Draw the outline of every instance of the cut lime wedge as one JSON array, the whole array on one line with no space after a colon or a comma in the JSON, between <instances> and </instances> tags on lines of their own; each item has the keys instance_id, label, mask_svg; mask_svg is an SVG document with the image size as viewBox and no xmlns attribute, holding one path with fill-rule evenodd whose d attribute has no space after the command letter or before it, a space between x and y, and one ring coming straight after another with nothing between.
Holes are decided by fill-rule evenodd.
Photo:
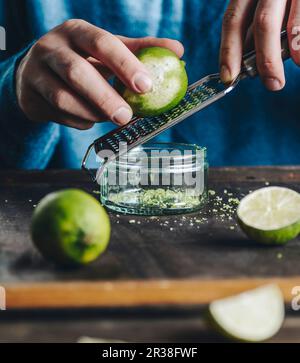
<instances>
[{"instance_id":1,"label":"cut lime wedge","mask_svg":"<svg viewBox=\"0 0 300 363\"><path fill-rule=\"evenodd\" d=\"M264 341L269 339L277 333L283 324L285 312L283 297L281 291L277 285L266 285L251 291L245 292L239 295L212 302L209 307L209 313L212 320L218 331L227 336L239 341L254 342Z\"/></svg>"},{"instance_id":2,"label":"cut lime wedge","mask_svg":"<svg viewBox=\"0 0 300 363\"><path fill-rule=\"evenodd\" d=\"M258 242L269 244L283 244L297 237L300 232L300 194L287 188L279 187L266 187L258 190L250 194L241 200L237 211L238 221L243 231L252 239Z\"/></svg>"}]
</instances>

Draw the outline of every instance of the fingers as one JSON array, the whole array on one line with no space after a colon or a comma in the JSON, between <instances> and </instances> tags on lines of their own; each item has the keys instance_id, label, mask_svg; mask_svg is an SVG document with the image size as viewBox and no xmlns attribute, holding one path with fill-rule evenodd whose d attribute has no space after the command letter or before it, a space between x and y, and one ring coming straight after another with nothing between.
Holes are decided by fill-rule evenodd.
<instances>
[{"instance_id":1,"label":"fingers","mask_svg":"<svg viewBox=\"0 0 300 363\"><path fill-rule=\"evenodd\" d=\"M37 71L37 76L33 79L29 80L29 84L55 109L84 120L92 122L96 122L103 119L104 115L100 112L96 112L95 108L89 104L62 81L52 72L48 69L44 69L41 67Z\"/></svg>"},{"instance_id":2,"label":"fingers","mask_svg":"<svg viewBox=\"0 0 300 363\"><path fill-rule=\"evenodd\" d=\"M247 28L251 21L252 15L256 5L256 1L252 0L232 0L230 3L224 16L222 30L222 37L220 53L220 60L221 78L224 83L228 83L238 76L241 66L243 51L243 47L246 35Z\"/></svg>"},{"instance_id":3,"label":"fingers","mask_svg":"<svg viewBox=\"0 0 300 363\"><path fill-rule=\"evenodd\" d=\"M265 85L269 90L274 91L280 90L284 87L285 83L284 69L281 54L281 43L280 34L286 10L287 0L260 0L258 3L254 20L254 34L257 57L257 64L258 70Z\"/></svg>"},{"instance_id":4,"label":"fingers","mask_svg":"<svg viewBox=\"0 0 300 363\"><path fill-rule=\"evenodd\" d=\"M162 47L172 50L180 59L184 53L184 47L179 41L165 38L156 38L152 37L136 38L129 38L121 36L117 36L127 47L131 52L135 53L141 49L149 47ZM92 57L85 58L98 70L105 79L109 79L113 74L111 70L110 71L108 67L104 66L102 62Z\"/></svg>"},{"instance_id":5,"label":"fingers","mask_svg":"<svg viewBox=\"0 0 300 363\"><path fill-rule=\"evenodd\" d=\"M103 63L96 59L92 57L87 57L86 59L106 80L110 79L113 75L113 74L109 68L104 66Z\"/></svg>"},{"instance_id":6,"label":"fingers","mask_svg":"<svg viewBox=\"0 0 300 363\"><path fill-rule=\"evenodd\" d=\"M287 27L289 39L289 46L292 58L297 65L300 66L300 1L298 0L292 0L290 14Z\"/></svg>"},{"instance_id":7,"label":"fingers","mask_svg":"<svg viewBox=\"0 0 300 363\"><path fill-rule=\"evenodd\" d=\"M174 51L180 58L183 54L183 47L179 42L168 39L147 38L133 39L115 36L82 20L70 20L57 27L37 41L25 57L25 61L19 66L16 79L17 98L25 113L30 119L39 120L52 120L82 129L91 127L93 123L108 118L119 125L127 124L132 118L132 110L122 97L111 87L107 80L113 73L135 92L143 93L152 89L152 81L145 66L137 59L133 52L145 47L156 46L166 47Z\"/></svg>"},{"instance_id":8,"label":"fingers","mask_svg":"<svg viewBox=\"0 0 300 363\"><path fill-rule=\"evenodd\" d=\"M65 114L61 112L58 112L53 114L53 116L52 120L62 125L63 125L80 130L89 130L96 124L93 122L84 121L81 119L68 114Z\"/></svg>"},{"instance_id":9,"label":"fingers","mask_svg":"<svg viewBox=\"0 0 300 363\"><path fill-rule=\"evenodd\" d=\"M128 104L121 97L109 84L93 66L83 58L77 54L72 49L65 47L60 47L47 55L44 60L53 71L70 87L88 102L92 104L98 110L102 112L110 119L118 125L123 125L128 123L132 117L132 111Z\"/></svg>"},{"instance_id":10,"label":"fingers","mask_svg":"<svg viewBox=\"0 0 300 363\"><path fill-rule=\"evenodd\" d=\"M108 32L90 24L82 22L77 27L70 32L70 37L71 41L76 47L95 58L101 61L105 66L109 67L118 78L128 87L138 93L146 93L152 89L152 81L146 68L127 47L121 40Z\"/></svg>"},{"instance_id":11,"label":"fingers","mask_svg":"<svg viewBox=\"0 0 300 363\"><path fill-rule=\"evenodd\" d=\"M245 40L244 47L244 54L245 54L255 49L254 39L253 22L249 28L248 28Z\"/></svg>"},{"instance_id":12,"label":"fingers","mask_svg":"<svg viewBox=\"0 0 300 363\"><path fill-rule=\"evenodd\" d=\"M160 47L167 48L172 51L180 58L183 56L184 52L184 47L179 41L171 39L165 38L146 37L142 38L127 38L122 36L118 36L119 39L128 47L130 51L134 53L143 48L152 47Z\"/></svg>"},{"instance_id":13,"label":"fingers","mask_svg":"<svg viewBox=\"0 0 300 363\"><path fill-rule=\"evenodd\" d=\"M25 111L29 119L33 121L42 121L46 122L50 121L54 121L63 125L81 130L86 130L92 128L95 124L92 122L86 121L79 118L55 109L36 91L30 87L28 87L22 103L25 107L24 111Z\"/></svg>"}]
</instances>

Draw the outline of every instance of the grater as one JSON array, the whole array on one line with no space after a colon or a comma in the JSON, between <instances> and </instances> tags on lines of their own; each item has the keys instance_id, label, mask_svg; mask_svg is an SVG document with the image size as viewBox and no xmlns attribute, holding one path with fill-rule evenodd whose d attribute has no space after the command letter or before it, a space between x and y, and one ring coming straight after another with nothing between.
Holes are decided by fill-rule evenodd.
<instances>
[{"instance_id":1,"label":"grater","mask_svg":"<svg viewBox=\"0 0 300 363\"><path fill-rule=\"evenodd\" d=\"M199 111L227 95L235 88L242 79L249 77L255 77L258 73L256 65L256 52L252 51L243 57L243 64L241 72L235 80L229 84L224 84L220 79L220 73L209 75L189 86L187 93L183 100L173 109L161 115L154 117L134 118L126 125L118 128L97 139L89 146L82 162L82 168L88 172L94 181L99 180L104 170L107 163L116 159L132 149L148 141L162 132L174 126ZM97 155L104 150L110 152L110 156L104 158L96 176L87 166L87 162L93 148ZM282 57L284 61L290 57L288 42L287 31L281 32L282 44ZM126 144L126 148L121 147Z\"/></svg>"}]
</instances>

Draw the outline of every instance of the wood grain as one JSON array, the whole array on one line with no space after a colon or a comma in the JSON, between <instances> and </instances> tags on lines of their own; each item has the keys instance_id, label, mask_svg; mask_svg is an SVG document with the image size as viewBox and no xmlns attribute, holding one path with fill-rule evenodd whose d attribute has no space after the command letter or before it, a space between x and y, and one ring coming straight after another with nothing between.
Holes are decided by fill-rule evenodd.
<instances>
[{"instance_id":1,"label":"wood grain","mask_svg":"<svg viewBox=\"0 0 300 363\"><path fill-rule=\"evenodd\" d=\"M43 342L50 343L54 342L61 343L75 343L82 336L104 339L110 342L114 340L121 340L126 342L147 343L204 343L229 342L219 334L207 323L205 307L193 306L166 306L161 307L93 309L80 309L46 310L7 311L1 313L0 326L0 342L22 342L39 343ZM288 311L282 328L278 334L268 342L274 343L300 343L300 320L295 312Z\"/></svg>"},{"instance_id":2,"label":"wood grain","mask_svg":"<svg viewBox=\"0 0 300 363\"><path fill-rule=\"evenodd\" d=\"M211 301L240 293L267 284L276 283L281 288L286 303L289 305L293 297L292 292L293 287L300 285L300 276L283 279L244 279L212 280L165 280L155 281L150 280L146 281L102 282L53 283L35 284L27 284L6 286L7 300L7 309L26 308L76 308L99 307L135 307L160 305L198 305L209 304Z\"/></svg>"},{"instance_id":3,"label":"wood grain","mask_svg":"<svg viewBox=\"0 0 300 363\"><path fill-rule=\"evenodd\" d=\"M34 207L42 197L48 193L62 188L77 187L92 193L97 188L82 171L50 171L43 172L0 171L0 285L6 286L8 303L11 308L60 307L136 306L166 304L206 304L211 300L234 294L271 281L277 281L283 289L286 302L290 300L290 290L295 285L300 285L300 238L296 239L285 246L270 247L258 245L253 241L248 240L236 225L234 219L222 218L220 211L215 212L215 202L212 198L208 206L200 212L185 216L167 216L154 219L143 217L110 215L112 226L112 237L108 250L101 258L89 266L78 270L66 270L58 269L42 259L32 244L29 231L30 220ZM211 168L209 180L209 188L215 190L217 195L224 196L225 189L234 198L239 198L253 190L267 185L282 185L300 191L300 167L260 168ZM206 222L198 225L194 222L198 218L205 218Z\"/></svg>"}]
</instances>

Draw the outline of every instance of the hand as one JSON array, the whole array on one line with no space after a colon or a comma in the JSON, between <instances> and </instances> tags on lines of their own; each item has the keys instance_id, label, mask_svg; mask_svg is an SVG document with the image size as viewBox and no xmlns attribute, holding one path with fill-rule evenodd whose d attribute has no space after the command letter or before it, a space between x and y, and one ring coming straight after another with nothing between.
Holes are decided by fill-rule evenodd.
<instances>
[{"instance_id":1,"label":"hand","mask_svg":"<svg viewBox=\"0 0 300 363\"><path fill-rule=\"evenodd\" d=\"M123 125L129 122L132 117L132 109L110 85L107 81L113 73L135 92L144 93L151 90L152 82L146 68L132 53L141 48L155 46L167 47L172 50L181 58L184 49L181 44L175 40L151 38L151 37L136 39L115 36L106 31L81 20L70 20L57 27L37 41L19 65L16 76L16 90L18 103L28 119L35 121L55 121L62 124L79 129L89 129L97 122L109 119L118 125Z\"/></svg>"},{"instance_id":2,"label":"hand","mask_svg":"<svg viewBox=\"0 0 300 363\"><path fill-rule=\"evenodd\" d=\"M263 82L268 89L272 91L277 91L282 89L285 84L285 79L283 63L281 56L281 47L280 34L283 27L287 24L287 28L291 55L296 64L300 66L300 56L299 45L294 41L299 40L300 26L300 0L231 0L224 17L223 24L222 41L220 55L221 77L225 83L232 81L239 74L241 66L243 53L251 35L254 36L254 42L257 54L257 64L258 70Z\"/></svg>"}]
</instances>

